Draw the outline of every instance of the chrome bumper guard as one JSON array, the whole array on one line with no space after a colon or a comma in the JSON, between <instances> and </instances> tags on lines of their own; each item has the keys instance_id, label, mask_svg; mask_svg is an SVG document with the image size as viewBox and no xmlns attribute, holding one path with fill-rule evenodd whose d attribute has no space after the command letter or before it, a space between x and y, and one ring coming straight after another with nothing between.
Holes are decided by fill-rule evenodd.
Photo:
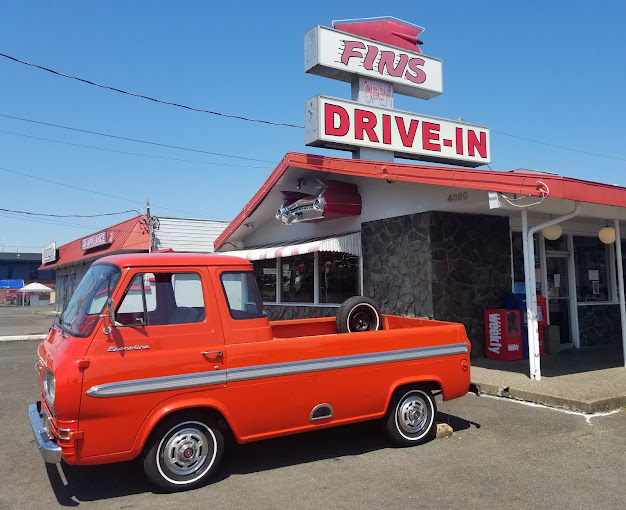
<instances>
[{"instance_id":1,"label":"chrome bumper guard","mask_svg":"<svg viewBox=\"0 0 626 510\"><path fill-rule=\"evenodd\" d=\"M46 430L42 421L41 414L41 402L37 402L32 404L28 407L31 426L40 452L44 461L48 463L60 463L62 456L61 447L51 440L49 434Z\"/></svg>"}]
</instances>

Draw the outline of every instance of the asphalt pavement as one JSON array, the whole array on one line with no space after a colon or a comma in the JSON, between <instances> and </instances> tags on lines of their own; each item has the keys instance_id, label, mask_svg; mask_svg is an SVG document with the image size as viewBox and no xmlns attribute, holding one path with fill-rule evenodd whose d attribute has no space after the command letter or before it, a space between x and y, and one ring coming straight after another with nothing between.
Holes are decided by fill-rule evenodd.
<instances>
[{"instance_id":1,"label":"asphalt pavement","mask_svg":"<svg viewBox=\"0 0 626 510\"><path fill-rule=\"evenodd\" d=\"M6 441L0 451L0 509L34 509L66 507L156 509L174 508L249 509L368 509L403 510L417 508L450 509L558 509L579 510L623 508L626 497L626 486L623 482L626 445L626 409L606 416L589 417L487 396L468 395L455 401L439 402L439 420L454 427L454 435L411 448L394 448L384 439L376 422L360 424L242 445L230 444L219 476L208 487L176 494L161 494L150 488L136 462L91 467L45 466L37 450L28 421L27 406L40 397L34 367L37 342L0 342L0 428ZM251 413L267 411L255 409L251 402Z\"/></svg>"},{"instance_id":2,"label":"asphalt pavement","mask_svg":"<svg viewBox=\"0 0 626 510\"><path fill-rule=\"evenodd\" d=\"M24 306L2 305L0 308L0 341L4 338L12 338L18 336L39 335L46 334L56 317L55 305L35 306Z\"/></svg>"}]
</instances>

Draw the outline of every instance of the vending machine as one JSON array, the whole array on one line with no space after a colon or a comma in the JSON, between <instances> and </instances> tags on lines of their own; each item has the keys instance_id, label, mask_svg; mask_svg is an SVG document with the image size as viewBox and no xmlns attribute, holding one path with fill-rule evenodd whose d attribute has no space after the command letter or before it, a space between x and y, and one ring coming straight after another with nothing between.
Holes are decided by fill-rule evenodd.
<instances>
[{"instance_id":1,"label":"vending machine","mask_svg":"<svg viewBox=\"0 0 626 510\"><path fill-rule=\"evenodd\" d=\"M511 294L506 301L506 307L512 309L519 310L522 318L522 353L525 360L529 357L528 336L528 332L526 310L526 303L525 294ZM547 325L547 305L546 298L538 294L537 297L537 314L538 324L539 346L539 352L541 356L545 355L543 344L543 326Z\"/></svg>"},{"instance_id":2,"label":"vending machine","mask_svg":"<svg viewBox=\"0 0 626 510\"><path fill-rule=\"evenodd\" d=\"M518 360L523 359L522 346L522 330L519 310L507 310L500 309L496 310L485 310L484 314L485 322L486 354L487 358L492 359L506 361Z\"/></svg>"}]
</instances>

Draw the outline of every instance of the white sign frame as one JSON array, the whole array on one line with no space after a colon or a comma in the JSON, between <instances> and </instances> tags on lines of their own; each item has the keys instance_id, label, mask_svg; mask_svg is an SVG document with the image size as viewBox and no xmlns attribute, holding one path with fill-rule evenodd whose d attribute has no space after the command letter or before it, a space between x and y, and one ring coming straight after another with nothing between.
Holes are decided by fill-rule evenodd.
<instances>
[{"instance_id":1,"label":"white sign frame","mask_svg":"<svg viewBox=\"0 0 626 510\"><path fill-rule=\"evenodd\" d=\"M391 83L396 93L423 99L430 99L443 93L443 82L442 61L424 54L384 44L374 40L319 25L305 34L305 72L350 83L357 75ZM385 61L381 62L382 53L385 52ZM394 76L389 73L390 68L398 76ZM351 42L350 46L346 48L346 41ZM375 57L373 47L378 50ZM393 65L390 63L393 52Z\"/></svg>"},{"instance_id":2,"label":"white sign frame","mask_svg":"<svg viewBox=\"0 0 626 510\"><path fill-rule=\"evenodd\" d=\"M396 157L471 167L485 165L491 163L490 130L486 127L401 111L369 106L355 102L318 95L305 102L305 145L352 151L360 147L391 151ZM328 113L334 117L326 125L326 117ZM350 126L346 129L346 117ZM456 150L459 145L461 153Z\"/></svg>"},{"instance_id":3,"label":"white sign frame","mask_svg":"<svg viewBox=\"0 0 626 510\"><path fill-rule=\"evenodd\" d=\"M45 245L42 249L42 264L51 262L56 261L57 256L56 255L56 242L54 241Z\"/></svg>"}]
</instances>

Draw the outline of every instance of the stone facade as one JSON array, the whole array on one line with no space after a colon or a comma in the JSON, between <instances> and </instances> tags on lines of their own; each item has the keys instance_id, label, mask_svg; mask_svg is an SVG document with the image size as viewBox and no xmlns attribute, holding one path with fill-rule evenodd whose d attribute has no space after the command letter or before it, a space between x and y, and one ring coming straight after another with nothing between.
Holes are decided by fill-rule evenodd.
<instances>
[{"instance_id":1,"label":"stone facade","mask_svg":"<svg viewBox=\"0 0 626 510\"><path fill-rule=\"evenodd\" d=\"M586 347L610 344L617 344L621 343L621 330L619 305L602 305L578 306L578 312L580 339L580 347Z\"/></svg>"},{"instance_id":2,"label":"stone facade","mask_svg":"<svg viewBox=\"0 0 626 510\"><path fill-rule=\"evenodd\" d=\"M425 317L464 323L470 340L473 356L484 356L485 350L483 313L485 309L501 308L511 288L509 223L506 217L430 211L417 214L362 223L363 266L364 270L364 294L380 303L382 312L415 317Z\"/></svg>"},{"instance_id":3,"label":"stone facade","mask_svg":"<svg viewBox=\"0 0 626 510\"><path fill-rule=\"evenodd\" d=\"M432 217L430 213L423 213L374 221L362 224L362 255L364 278L364 295L372 298L378 303L383 313L414 317L433 317L434 313L432 296L433 268L430 237Z\"/></svg>"}]
</instances>

